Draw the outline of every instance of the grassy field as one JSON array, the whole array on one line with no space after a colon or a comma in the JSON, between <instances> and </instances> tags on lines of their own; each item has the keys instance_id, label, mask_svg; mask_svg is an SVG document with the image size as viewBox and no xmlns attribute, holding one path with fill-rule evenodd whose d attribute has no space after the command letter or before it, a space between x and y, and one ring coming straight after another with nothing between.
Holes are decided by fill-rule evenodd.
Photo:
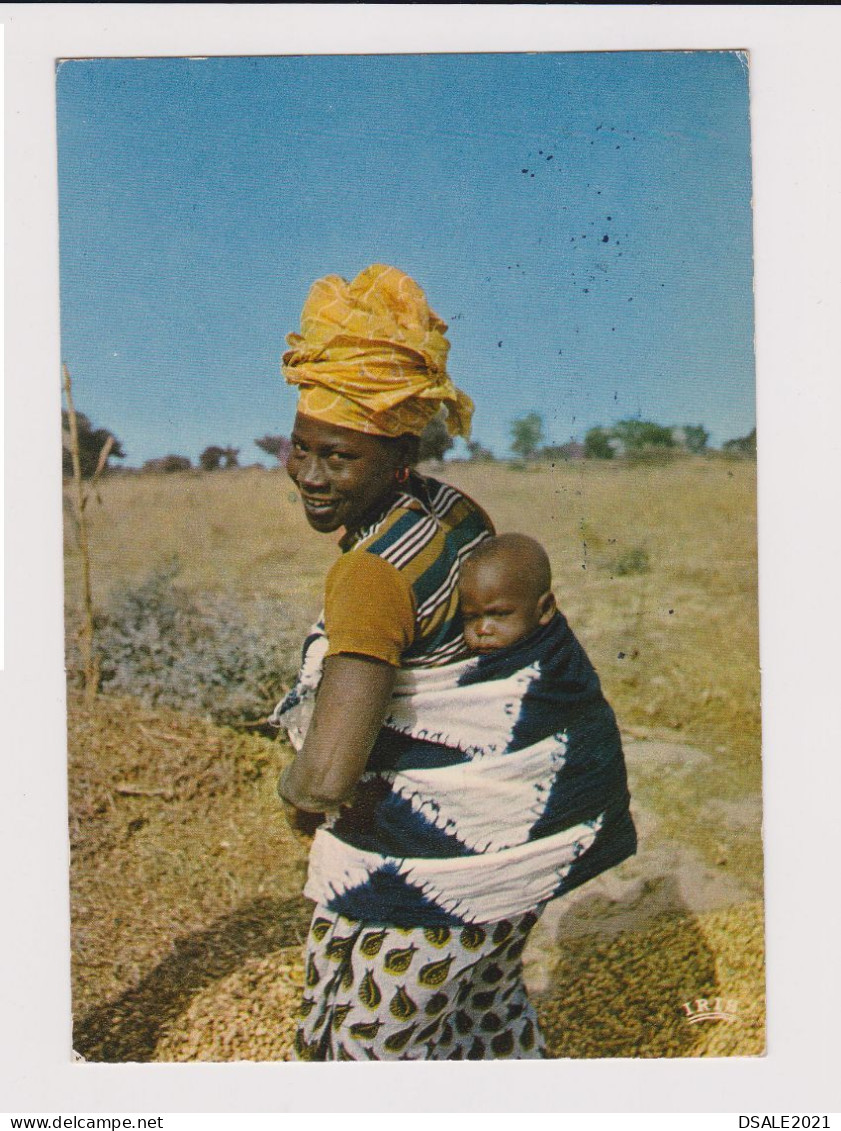
<instances>
[{"instance_id":1,"label":"grassy field","mask_svg":"<svg viewBox=\"0 0 841 1131\"><path fill-rule=\"evenodd\" d=\"M550 553L558 602L588 650L623 726L676 731L718 753L736 790L759 786L759 711L755 473L754 463L697 458L655 468L585 462L518 472L503 465L448 465L445 478L483 503L500 531L519 530L537 537ZM154 566L175 553L183 564L179 584L188 589L221 592L245 599L261 596L281 599L296 640L320 610L324 574L337 553L334 538L310 531L284 472L254 470L223 473L114 477L101 484L102 506L91 505L94 599L100 606L116 586L141 580ZM69 523L66 579L68 608L78 605L80 573Z\"/></svg>"},{"instance_id":2,"label":"grassy field","mask_svg":"<svg viewBox=\"0 0 841 1131\"><path fill-rule=\"evenodd\" d=\"M276 1011L295 994L298 940L307 914L299 895L304 857L282 828L272 792L284 745L225 731L184 713L153 711L100 697L90 708L70 696L71 824L73 847L74 1008L80 1051L94 1059L282 1058L288 1043L288 1026L273 1029L269 1017L236 1018L259 984ZM557 600L594 662L626 737L684 742L705 755L667 773L655 764L630 765L634 801L656 817L656 836L684 843L711 867L727 867L757 899L761 892L759 677L754 463L690 457L662 466L581 463L521 470L494 464L451 464L440 474L485 506L500 531L519 530L537 537L550 552ZM174 553L182 565L176 584L189 594L219 594L246 605L262 597L273 601L283 623L262 625L266 633L297 641L320 609L324 574L336 555L335 538L311 532L283 471L243 471L107 477L90 512L94 601L103 609L116 588L138 584ZM592 1038L605 1001L596 989L608 968L631 973L653 964L670 983L659 1004L725 988L719 968L750 982L756 1012L761 994L761 912L756 901L746 920L676 919L630 941L623 936L588 950L603 967L566 1007L549 994L541 1007L555 1055L698 1055L759 1052L758 1023L742 1044L682 1028L676 1043L646 1025L653 1002L634 990L631 1028ZM71 622L80 604L80 568L70 511L66 511L67 607ZM746 931L742 966L727 941ZM752 818L733 822L740 805ZM676 957L687 953L691 978Z\"/></svg>"}]
</instances>

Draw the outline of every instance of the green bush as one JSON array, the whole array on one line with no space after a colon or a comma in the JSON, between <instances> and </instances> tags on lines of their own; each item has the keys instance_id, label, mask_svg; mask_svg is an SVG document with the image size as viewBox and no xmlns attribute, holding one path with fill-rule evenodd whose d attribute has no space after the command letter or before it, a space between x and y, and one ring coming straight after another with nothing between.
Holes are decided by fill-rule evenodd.
<instances>
[{"instance_id":1,"label":"green bush","mask_svg":"<svg viewBox=\"0 0 841 1131\"><path fill-rule=\"evenodd\" d=\"M615 576L626 576L647 573L650 569L650 561L647 553L642 547L633 547L620 554L612 564L611 569Z\"/></svg>"},{"instance_id":2,"label":"green bush","mask_svg":"<svg viewBox=\"0 0 841 1131\"><path fill-rule=\"evenodd\" d=\"M678 448L658 445L647 445L628 450L625 456L625 462L630 466L665 466L683 458L686 454Z\"/></svg>"},{"instance_id":3,"label":"green bush","mask_svg":"<svg viewBox=\"0 0 841 1131\"><path fill-rule=\"evenodd\" d=\"M740 457L755 458L757 450L757 440L756 427L745 436L740 438L725 441L722 447L722 451L728 455Z\"/></svg>"},{"instance_id":4,"label":"green bush","mask_svg":"<svg viewBox=\"0 0 841 1131\"><path fill-rule=\"evenodd\" d=\"M625 452L629 454L635 451L656 447L669 448L675 447L671 428L660 425L653 422L633 419L627 419L618 422L611 431L611 435L617 438L623 446Z\"/></svg>"},{"instance_id":5,"label":"green bush","mask_svg":"<svg viewBox=\"0 0 841 1131\"><path fill-rule=\"evenodd\" d=\"M613 445L611 443L611 434L602 427L595 427L586 432L584 444L586 458L613 459L615 454Z\"/></svg>"}]
</instances>

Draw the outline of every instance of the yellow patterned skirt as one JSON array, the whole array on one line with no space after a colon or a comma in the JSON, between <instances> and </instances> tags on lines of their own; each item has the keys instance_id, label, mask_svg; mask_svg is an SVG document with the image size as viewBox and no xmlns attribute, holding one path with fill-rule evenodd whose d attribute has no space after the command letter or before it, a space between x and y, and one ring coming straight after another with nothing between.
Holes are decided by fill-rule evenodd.
<instances>
[{"instance_id":1,"label":"yellow patterned skirt","mask_svg":"<svg viewBox=\"0 0 841 1131\"><path fill-rule=\"evenodd\" d=\"M377 926L339 916L320 906L315 911L308 938L306 956L306 980L294 1049L297 1060L331 1061L354 1060L536 1059L545 1056L543 1041L523 983L522 954L530 932L543 908L498 922L460 927L397 928Z\"/></svg>"}]
</instances>

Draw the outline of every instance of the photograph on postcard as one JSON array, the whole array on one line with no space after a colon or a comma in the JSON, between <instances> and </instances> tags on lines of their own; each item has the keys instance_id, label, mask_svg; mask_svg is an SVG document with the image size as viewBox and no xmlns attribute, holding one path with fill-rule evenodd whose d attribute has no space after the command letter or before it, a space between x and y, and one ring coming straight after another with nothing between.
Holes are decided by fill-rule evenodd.
<instances>
[{"instance_id":1,"label":"photograph on postcard","mask_svg":"<svg viewBox=\"0 0 841 1131\"><path fill-rule=\"evenodd\" d=\"M765 1053L749 65L744 51L698 50L570 53L63 59L57 66L73 1052L97 1062L750 1057Z\"/></svg>"}]
</instances>

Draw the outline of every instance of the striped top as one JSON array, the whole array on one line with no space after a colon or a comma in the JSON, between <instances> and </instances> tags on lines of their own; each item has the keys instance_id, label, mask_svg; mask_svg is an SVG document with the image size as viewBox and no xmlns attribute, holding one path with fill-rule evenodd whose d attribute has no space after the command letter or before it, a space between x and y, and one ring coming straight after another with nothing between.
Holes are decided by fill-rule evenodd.
<instances>
[{"instance_id":1,"label":"striped top","mask_svg":"<svg viewBox=\"0 0 841 1131\"><path fill-rule=\"evenodd\" d=\"M399 667L434 667L467 657L458 602L459 569L463 560L480 542L495 533L489 518L477 504L453 487L414 473L386 509L364 528L343 538L340 545L344 553L327 575L324 622L329 643L328 655L350 652L379 658Z\"/></svg>"}]
</instances>

